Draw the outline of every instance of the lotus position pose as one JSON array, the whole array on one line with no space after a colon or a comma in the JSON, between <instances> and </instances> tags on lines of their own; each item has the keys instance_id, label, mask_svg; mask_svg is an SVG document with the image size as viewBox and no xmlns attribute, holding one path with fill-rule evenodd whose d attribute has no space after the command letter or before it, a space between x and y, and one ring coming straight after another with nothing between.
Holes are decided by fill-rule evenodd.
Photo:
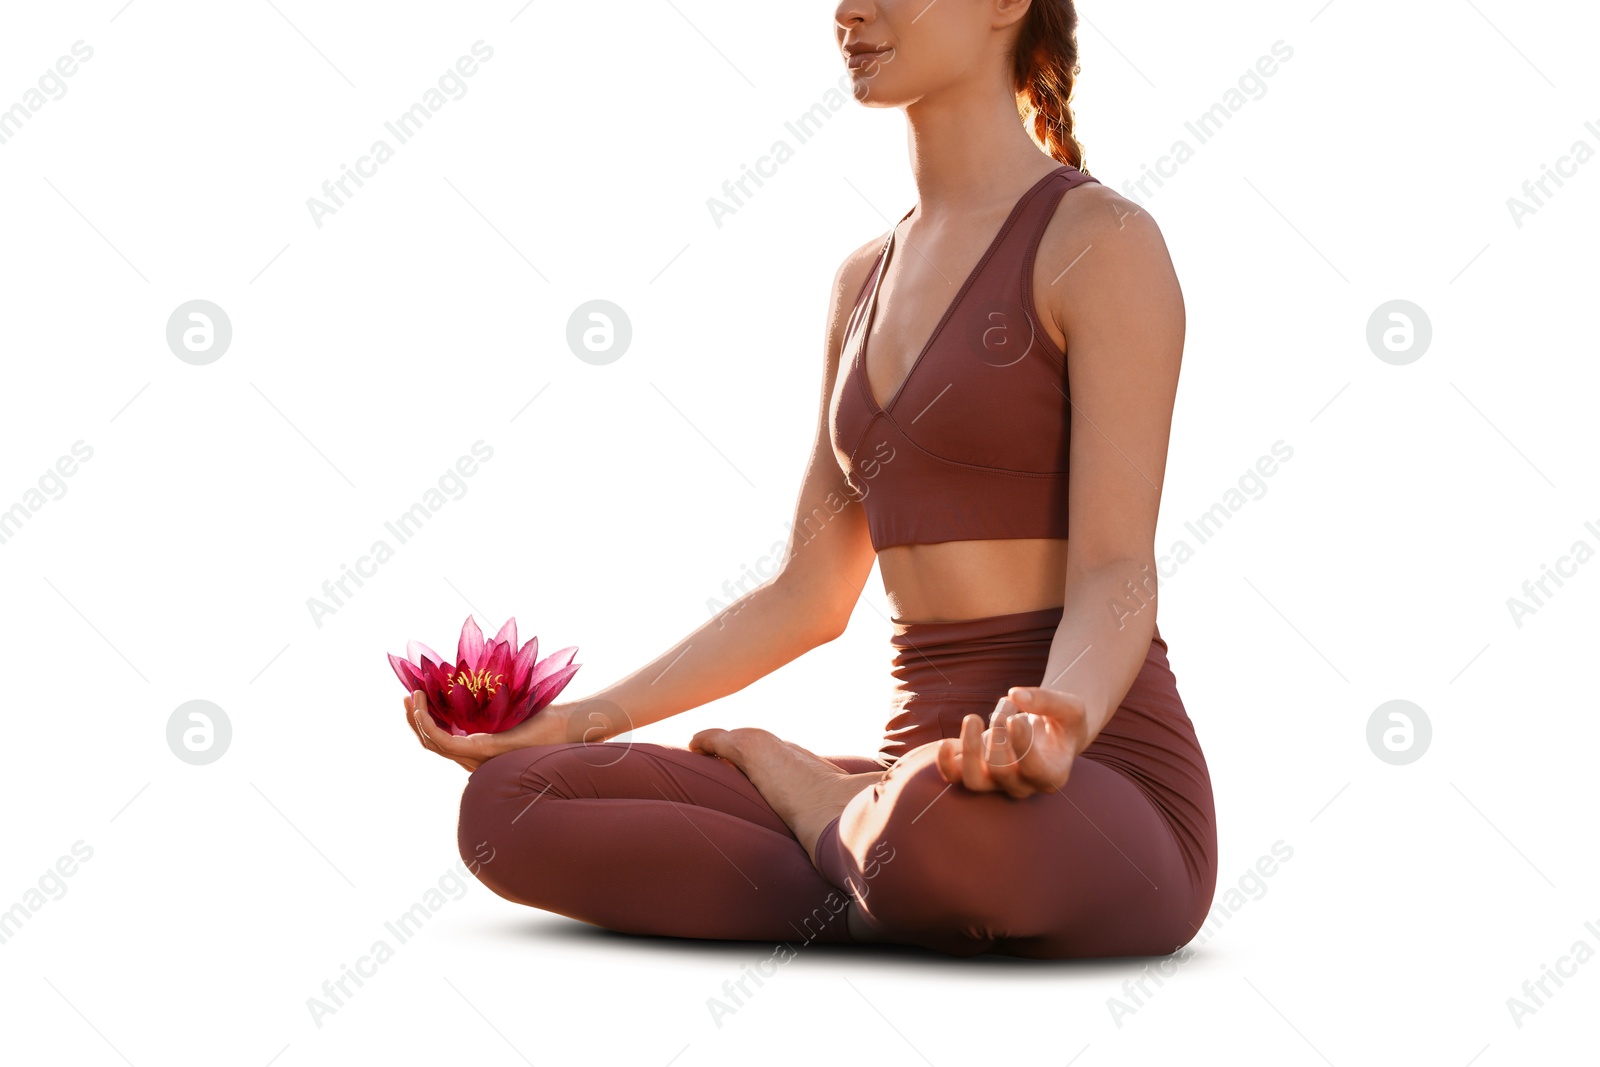
<instances>
[{"instance_id":1,"label":"lotus position pose","mask_svg":"<svg viewBox=\"0 0 1600 1067\"><path fill-rule=\"evenodd\" d=\"M1151 216L1083 171L1069 103L1078 67L1072 0L839 0L834 31L862 104L905 109L918 201L887 232L848 255L834 278L814 439L782 569L649 664L584 700L554 703L506 733L451 736L432 722L420 691L405 700L409 725L423 745L472 771L461 802L458 846L483 882L504 898L618 931L693 938L912 944L960 957L986 953L1043 958L1169 954L1194 938L1210 906L1218 873L1213 798L1207 767L1156 624L1155 532L1184 336L1183 299L1164 240ZM892 614L892 685L881 748L875 755L821 756L757 728L701 730L683 747L612 739L735 692L843 632L876 559ZM830 690L811 696L817 715L872 714L868 699Z\"/></svg>"}]
</instances>

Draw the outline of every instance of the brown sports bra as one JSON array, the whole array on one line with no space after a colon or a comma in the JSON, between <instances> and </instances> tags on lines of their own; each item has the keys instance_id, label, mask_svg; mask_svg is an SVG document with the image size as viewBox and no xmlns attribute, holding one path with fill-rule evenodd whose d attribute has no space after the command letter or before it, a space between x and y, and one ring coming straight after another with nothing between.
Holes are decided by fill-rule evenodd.
<instances>
[{"instance_id":1,"label":"brown sports bra","mask_svg":"<svg viewBox=\"0 0 1600 1067\"><path fill-rule=\"evenodd\" d=\"M866 340L875 314L879 283L896 239L893 227L852 311L842 350L851 359L830 422L831 441L853 496L864 506L874 550L902 544L977 539L1066 538L1070 411L1065 360L1043 328L1033 304L1033 267L1038 244L1064 192L1095 178L1065 164L1039 180L1023 194L941 318L904 380L881 408L871 393L865 368Z\"/></svg>"}]
</instances>

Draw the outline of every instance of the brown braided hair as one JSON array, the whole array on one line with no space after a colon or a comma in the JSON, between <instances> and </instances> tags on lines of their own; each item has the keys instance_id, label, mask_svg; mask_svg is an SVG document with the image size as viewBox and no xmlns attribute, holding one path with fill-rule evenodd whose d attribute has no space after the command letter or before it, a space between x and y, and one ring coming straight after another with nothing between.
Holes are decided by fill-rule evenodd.
<instances>
[{"instance_id":1,"label":"brown braided hair","mask_svg":"<svg viewBox=\"0 0 1600 1067\"><path fill-rule=\"evenodd\" d=\"M1056 160L1089 173L1083 166L1084 152L1073 131L1074 120L1071 105L1075 76L1080 72L1076 34L1078 18L1073 0L1032 0L1014 47L1014 78L1019 112L1031 137Z\"/></svg>"}]
</instances>

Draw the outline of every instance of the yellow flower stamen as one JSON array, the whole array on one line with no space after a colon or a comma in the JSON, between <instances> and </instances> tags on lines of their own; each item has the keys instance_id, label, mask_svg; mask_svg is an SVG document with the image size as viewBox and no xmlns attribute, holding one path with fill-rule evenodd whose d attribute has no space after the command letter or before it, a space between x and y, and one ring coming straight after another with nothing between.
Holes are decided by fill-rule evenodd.
<instances>
[{"instance_id":1,"label":"yellow flower stamen","mask_svg":"<svg viewBox=\"0 0 1600 1067\"><path fill-rule=\"evenodd\" d=\"M462 671L448 681L447 693L453 690L457 683L465 685L474 696L486 695L492 697L496 690L504 681L504 676L500 674L490 675L487 669L481 669L475 672Z\"/></svg>"}]
</instances>

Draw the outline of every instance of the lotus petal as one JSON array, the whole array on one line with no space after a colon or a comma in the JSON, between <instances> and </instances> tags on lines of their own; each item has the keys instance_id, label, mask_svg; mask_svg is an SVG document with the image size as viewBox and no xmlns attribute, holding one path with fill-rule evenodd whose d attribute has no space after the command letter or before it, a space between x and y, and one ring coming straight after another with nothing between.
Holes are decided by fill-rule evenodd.
<instances>
[{"instance_id":1,"label":"lotus petal","mask_svg":"<svg viewBox=\"0 0 1600 1067\"><path fill-rule=\"evenodd\" d=\"M486 707L480 712L478 732L501 732L513 724L505 722L513 708L511 689L502 685L496 691Z\"/></svg>"},{"instance_id":2,"label":"lotus petal","mask_svg":"<svg viewBox=\"0 0 1600 1067\"><path fill-rule=\"evenodd\" d=\"M517 631L515 618L510 616L493 640L506 642L514 651L517 647Z\"/></svg>"},{"instance_id":3,"label":"lotus petal","mask_svg":"<svg viewBox=\"0 0 1600 1067\"><path fill-rule=\"evenodd\" d=\"M511 646L501 642L494 642L489 645L481 668L486 670L491 678L499 678L498 684L509 685L512 681L512 655Z\"/></svg>"},{"instance_id":4,"label":"lotus petal","mask_svg":"<svg viewBox=\"0 0 1600 1067\"><path fill-rule=\"evenodd\" d=\"M421 663L426 658L437 664L447 663L446 658L440 655L424 644L419 641L411 640L407 646L407 658L414 663Z\"/></svg>"},{"instance_id":5,"label":"lotus petal","mask_svg":"<svg viewBox=\"0 0 1600 1067\"><path fill-rule=\"evenodd\" d=\"M528 675L528 688L533 689L556 672L569 664L573 659L574 654L578 653L578 648L564 648L556 653L551 653L536 664Z\"/></svg>"},{"instance_id":6,"label":"lotus petal","mask_svg":"<svg viewBox=\"0 0 1600 1067\"><path fill-rule=\"evenodd\" d=\"M458 682L446 692L447 705L452 723L460 724L469 721L476 710L478 705L477 697L466 684Z\"/></svg>"},{"instance_id":7,"label":"lotus petal","mask_svg":"<svg viewBox=\"0 0 1600 1067\"><path fill-rule=\"evenodd\" d=\"M388 660L399 679L406 685L409 692L423 688L420 679L411 663L392 654L388 654Z\"/></svg>"},{"instance_id":8,"label":"lotus petal","mask_svg":"<svg viewBox=\"0 0 1600 1067\"><path fill-rule=\"evenodd\" d=\"M537 664L531 673L529 680L529 685L535 685L546 677L569 664L577 650L577 646L569 646L553 653Z\"/></svg>"},{"instance_id":9,"label":"lotus petal","mask_svg":"<svg viewBox=\"0 0 1600 1067\"><path fill-rule=\"evenodd\" d=\"M581 666L581 664L573 664L561 669L536 685L533 691L534 698L530 712L539 710L552 701L562 690Z\"/></svg>"},{"instance_id":10,"label":"lotus petal","mask_svg":"<svg viewBox=\"0 0 1600 1067\"><path fill-rule=\"evenodd\" d=\"M512 684L521 692L527 684L532 671L537 661L539 647L537 636L533 636L524 644L514 660L512 676Z\"/></svg>"},{"instance_id":11,"label":"lotus petal","mask_svg":"<svg viewBox=\"0 0 1600 1067\"><path fill-rule=\"evenodd\" d=\"M484 636L474 620L469 614L462 629L458 644L458 660L465 664L467 670L474 670L478 667L485 645Z\"/></svg>"},{"instance_id":12,"label":"lotus petal","mask_svg":"<svg viewBox=\"0 0 1600 1067\"><path fill-rule=\"evenodd\" d=\"M425 663L419 673L422 683L422 687L431 708L442 709L447 705L445 695L451 672L449 667Z\"/></svg>"}]
</instances>

